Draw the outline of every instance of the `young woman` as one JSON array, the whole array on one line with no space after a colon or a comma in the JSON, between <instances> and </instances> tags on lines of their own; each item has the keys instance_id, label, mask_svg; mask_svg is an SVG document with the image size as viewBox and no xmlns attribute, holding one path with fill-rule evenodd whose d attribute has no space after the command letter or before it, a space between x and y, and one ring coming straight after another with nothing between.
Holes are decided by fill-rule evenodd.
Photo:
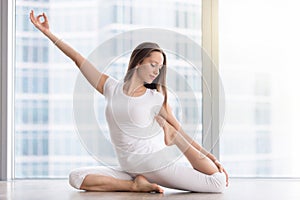
<instances>
[{"instance_id":1,"label":"young woman","mask_svg":"<svg viewBox=\"0 0 300 200\"><path fill-rule=\"evenodd\" d=\"M53 34L50 30L47 17L44 13L37 16L31 11L30 18L35 27L39 30L47 37L67 56L72 59L83 74L95 89L105 96L107 101L106 116L112 142L115 147L118 159L120 163L121 169L119 170L103 166L83 168L76 169L71 172L69 178L70 184L77 189L92 191L124 191L147 192L158 192L162 194L163 190L160 186L197 192L223 192L228 183L228 175L218 160L210 153L203 148L183 131L179 123L173 115L170 107L167 102L166 79L166 56L162 49L155 43L146 42L139 45L134 49L131 55L127 72L123 81L118 81L108 75L100 72L80 54ZM159 168L149 168L150 170L136 170L137 163L133 155L146 155L151 153L157 151L155 145L148 139L137 137L144 129L149 124L157 123L163 128L164 134L164 141L167 146L175 145L184 155L189 161L192 167L181 166L175 163L171 163ZM145 160L140 166L147 168L152 165L150 161ZM159 106L158 112L153 114L153 108ZM156 160L164 159L157 156ZM131 108L123 106L124 103Z\"/></svg>"}]
</instances>

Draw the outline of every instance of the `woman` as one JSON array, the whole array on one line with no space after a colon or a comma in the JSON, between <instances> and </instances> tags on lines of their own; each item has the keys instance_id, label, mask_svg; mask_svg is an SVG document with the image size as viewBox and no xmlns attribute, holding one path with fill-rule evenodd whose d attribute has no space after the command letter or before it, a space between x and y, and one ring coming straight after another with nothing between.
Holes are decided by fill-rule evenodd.
<instances>
[{"instance_id":1,"label":"woman","mask_svg":"<svg viewBox=\"0 0 300 200\"><path fill-rule=\"evenodd\" d=\"M105 96L107 101L106 116L109 127L112 142L115 147L121 170L110 168L103 166L76 169L70 173L69 180L71 185L78 189L93 191L124 191L147 192L158 192L162 194L163 190L159 185L171 188L191 191L196 192L223 192L228 183L228 175L218 160L185 133L172 113L171 109L167 102L167 94L165 85L166 73L166 56L162 49L155 43L146 42L138 45L132 53L130 59L128 69L123 82L120 82L105 74L100 72L80 54L71 47L59 39L50 31L47 17L44 13L36 17L32 10L30 16L31 22L64 53L73 60L83 74L95 89ZM150 140L139 137L143 128L156 121L163 128L164 134L164 141L167 146L175 145L186 156L193 168L182 166L174 163L158 168L151 168L151 162L141 162L140 167L150 169L142 171L136 168L136 159L135 155L146 155L150 153L155 152L156 148ZM119 105L132 106L129 113L128 108ZM153 108L159 107L158 111L153 113Z\"/></svg>"}]
</instances>

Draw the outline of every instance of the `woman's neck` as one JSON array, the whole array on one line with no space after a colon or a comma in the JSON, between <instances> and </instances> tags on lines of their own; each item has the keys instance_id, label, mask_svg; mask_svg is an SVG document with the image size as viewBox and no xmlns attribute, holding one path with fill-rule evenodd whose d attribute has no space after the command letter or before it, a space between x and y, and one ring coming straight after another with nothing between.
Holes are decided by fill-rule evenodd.
<instances>
[{"instance_id":1,"label":"woman's neck","mask_svg":"<svg viewBox=\"0 0 300 200\"><path fill-rule=\"evenodd\" d=\"M144 93L147 88L144 86L144 82L140 80L137 80L133 75L132 78L124 83L123 92L128 95L131 96L138 96Z\"/></svg>"}]
</instances>

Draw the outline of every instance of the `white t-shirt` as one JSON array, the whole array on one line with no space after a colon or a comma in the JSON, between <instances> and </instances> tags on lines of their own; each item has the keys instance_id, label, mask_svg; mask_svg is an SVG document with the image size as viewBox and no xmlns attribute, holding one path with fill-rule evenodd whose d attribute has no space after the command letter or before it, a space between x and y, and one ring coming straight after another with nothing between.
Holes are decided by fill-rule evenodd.
<instances>
[{"instance_id":1,"label":"white t-shirt","mask_svg":"<svg viewBox=\"0 0 300 200\"><path fill-rule=\"evenodd\" d=\"M162 148L163 141L158 142L157 138L163 136L162 128L158 124L155 119L154 116L158 114L162 106L164 100L164 96L161 93L154 89L147 89L143 95L136 97L130 97L123 92L124 81L118 81L111 77L109 77L105 83L103 93L107 102L105 113L110 133L111 140L115 148L121 167L127 169L132 168L133 163L137 164L142 157L144 161L146 155L156 152Z\"/></svg>"}]
</instances>

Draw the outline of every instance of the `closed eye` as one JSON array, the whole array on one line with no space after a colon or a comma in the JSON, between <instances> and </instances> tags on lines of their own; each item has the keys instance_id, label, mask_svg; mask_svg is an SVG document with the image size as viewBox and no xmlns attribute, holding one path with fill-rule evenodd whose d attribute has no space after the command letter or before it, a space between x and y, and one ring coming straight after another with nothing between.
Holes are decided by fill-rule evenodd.
<instances>
[{"instance_id":1,"label":"closed eye","mask_svg":"<svg viewBox=\"0 0 300 200\"><path fill-rule=\"evenodd\" d=\"M158 64L151 63L151 66L154 67L159 67L159 70L161 70L163 66L164 65L159 66Z\"/></svg>"}]
</instances>

